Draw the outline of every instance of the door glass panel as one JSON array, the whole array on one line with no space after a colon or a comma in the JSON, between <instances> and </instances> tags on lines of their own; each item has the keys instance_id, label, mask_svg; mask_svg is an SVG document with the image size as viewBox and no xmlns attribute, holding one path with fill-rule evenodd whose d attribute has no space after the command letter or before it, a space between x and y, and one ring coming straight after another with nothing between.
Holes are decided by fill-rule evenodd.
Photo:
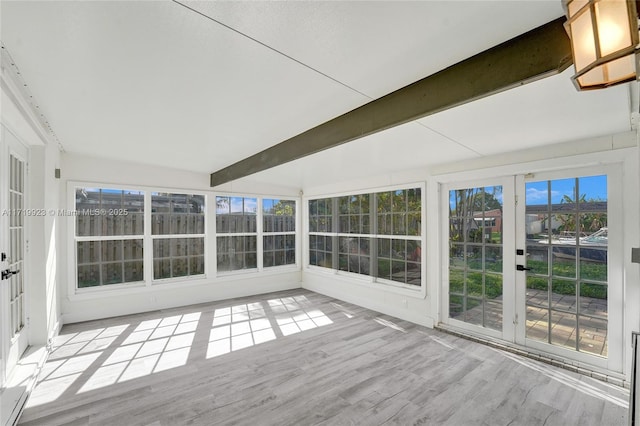
<instances>
[{"instance_id":1,"label":"door glass panel","mask_svg":"<svg viewBox=\"0 0 640 426\"><path fill-rule=\"evenodd\" d=\"M449 280L449 317L475 325L502 331L502 288L503 284L502 269L502 218L503 206L501 185L454 190L450 191L449 237L450 241Z\"/></svg>"},{"instance_id":2,"label":"door glass panel","mask_svg":"<svg viewBox=\"0 0 640 426\"><path fill-rule=\"evenodd\" d=\"M526 337L535 340L601 356L607 357L607 288L608 282L607 175L532 182L526 184L526 209L527 266L532 269L527 274L527 314Z\"/></svg>"},{"instance_id":3,"label":"door glass panel","mask_svg":"<svg viewBox=\"0 0 640 426\"><path fill-rule=\"evenodd\" d=\"M24 246L23 242L24 236L24 223L22 215L12 215L9 224L9 249L8 266L10 271L21 271L9 278L9 283L10 289L9 293L10 315L10 337L13 337L21 331L24 325L24 287L23 278ZM9 209L14 212L18 210L22 211L24 208L24 163L19 159L11 155L10 162Z\"/></svg>"}]
</instances>

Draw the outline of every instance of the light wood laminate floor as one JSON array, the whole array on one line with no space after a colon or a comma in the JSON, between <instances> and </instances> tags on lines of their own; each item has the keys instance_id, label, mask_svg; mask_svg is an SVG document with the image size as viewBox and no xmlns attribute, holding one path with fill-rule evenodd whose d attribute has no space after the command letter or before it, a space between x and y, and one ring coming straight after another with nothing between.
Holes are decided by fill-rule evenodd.
<instances>
[{"instance_id":1,"label":"light wood laminate floor","mask_svg":"<svg viewBox=\"0 0 640 426\"><path fill-rule=\"evenodd\" d=\"M65 326L55 342L54 349L20 420L21 425L104 425L311 425L386 424L419 425L626 425L628 392L616 386L447 334L442 333L305 290L293 290Z\"/></svg>"}]
</instances>

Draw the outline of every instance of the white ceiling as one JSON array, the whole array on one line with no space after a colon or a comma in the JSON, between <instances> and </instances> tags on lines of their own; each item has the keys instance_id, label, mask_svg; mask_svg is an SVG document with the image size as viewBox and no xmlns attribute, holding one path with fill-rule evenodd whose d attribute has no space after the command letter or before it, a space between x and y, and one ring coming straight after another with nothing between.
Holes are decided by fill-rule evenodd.
<instances>
[{"instance_id":1,"label":"white ceiling","mask_svg":"<svg viewBox=\"0 0 640 426\"><path fill-rule=\"evenodd\" d=\"M213 172L392 91L562 15L561 1L456 1L262 2L80 1L0 1L0 39L5 44L66 151L208 173ZM245 179L301 188L387 171L434 165L571 140L629 130L629 93L627 85L586 94L574 91L568 72L477 101L255 175Z\"/></svg>"}]
</instances>

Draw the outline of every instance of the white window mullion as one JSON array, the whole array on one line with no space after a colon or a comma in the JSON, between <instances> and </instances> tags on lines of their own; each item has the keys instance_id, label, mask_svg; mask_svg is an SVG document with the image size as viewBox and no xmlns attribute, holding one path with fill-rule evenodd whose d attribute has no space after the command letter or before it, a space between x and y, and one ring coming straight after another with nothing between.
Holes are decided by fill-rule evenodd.
<instances>
[{"instance_id":1,"label":"white window mullion","mask_svg":"<svg viewBox=\"0 0 640 426\"><path fill-rule=\"evenodd\" d=\"M257 237L256 246L257 268L259 272L263 270L264 266L263 265L264 256L263 249L263 198L258 196L257 201L257 210L256 214L257 216L256 231Z\"/></svg>"},{"instance_id":2,"label":"white window mullion","mask_svg":"<svg viewBox=\"0 0 640 426\"><path fill-rule=\"evenodd\" d=\"M144 269L144 278L145 286L151 286L153 279L153 239L151 234L152 230L151 193L150 191L145 191L144 196L144 261L143 265Z\"/></svg>"},{"instance_id":3,"label":"white window mullion","mask_svg":"<svg viewBox=\"0 0 640 426\"><path fill-rule=\"evenodd\" d=\"M206 196L205 201L206 210L205 227L205 233L208 237L205 238L205 276L212 277L217 275L217 243L216 216L216 194Z\"/></svg>"}]
</instances>

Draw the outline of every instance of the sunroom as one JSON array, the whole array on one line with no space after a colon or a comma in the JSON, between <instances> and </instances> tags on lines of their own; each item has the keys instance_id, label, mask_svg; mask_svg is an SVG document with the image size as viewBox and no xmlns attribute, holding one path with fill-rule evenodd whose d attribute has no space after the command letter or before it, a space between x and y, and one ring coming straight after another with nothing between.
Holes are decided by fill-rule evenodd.
<instances>
[{"instance_id":1,"label":"sunroom","mask_svg":"<svg viewBox=\"0 0 640 426\"><path fill-rule=\"evenodd\" d=\"M0 2L2 54L0 233L3 279L0 283L2 426L16 421L40 373L58 347L63 326L261 295L286 305L278 294L320 295L381 314L387 327L395 325L391 318L478 342L628 389L632 378L634 331L640 331L640 152L637 133L640 97L636 80L597 90L576 90L562 1L474 2L143 2ZM535 58L564 54L563 60L546 69ZM211 336L205 358L214 359L223 352ZM318 314L307 322L330 327L331 316ZM253 345L270 339L269 327L253 335ZM288 336L286 322L274 336Z\"/></svg>"}]
</instances>

